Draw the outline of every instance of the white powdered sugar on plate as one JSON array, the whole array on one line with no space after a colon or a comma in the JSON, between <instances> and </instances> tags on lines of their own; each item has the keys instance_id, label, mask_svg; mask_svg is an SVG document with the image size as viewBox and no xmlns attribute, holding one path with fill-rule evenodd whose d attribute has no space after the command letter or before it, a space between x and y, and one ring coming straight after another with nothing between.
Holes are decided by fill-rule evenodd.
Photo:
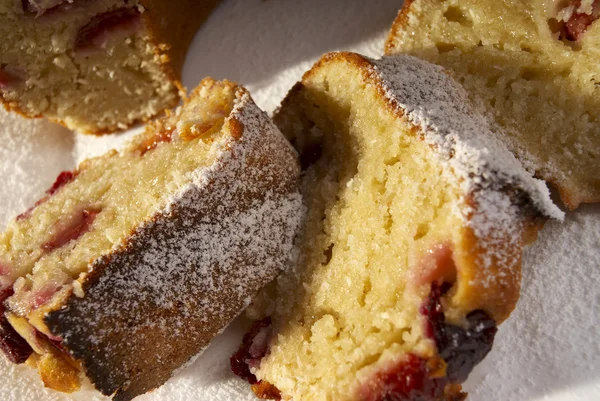
<instances>
[{"instance_id":1,"label":"white powdered sugar on plate","mask_svg":"<svg viewBox=\"0 0 600 401\"><path fill-rule=\"evenodd\" d=\"M596 401L600 399L600 337L597 329L600 325L600 206L584 206L575 212L568 213L563 224L551 220L540 233L540 239L526 251L523 262L523 285L521 298L515 311L501 327L492 352L474 371L464 387L470 392L469 401ZM184 71L184 84L191 89L205 76L235 80L247 86L260 107L272 111L290 88L323 53L334 50L351 50L376 58L382 54L384 40L401 4L399 0L346 1L296 0L225 0L200 30L190 51ZM0 160L2 181L0 224L21 212L48 188L61 170L73 168L81 158L101 153L114 142L111 136L98 138L67 133L59 127L40 121L27 121L15 116L8 119L0 114ZM246 383L231 374L228 359L238 347L249 322L239 318L218 337L195 363L152 393L139 397L140 401L257 401ZM0 400L30 401L107 400L90 390L67 395L45 389L35 371L27 366L15 366L0 358ZM64 134L66 144L58 146L62 139L58 134ZM31 134L26 141L24 134L28 129Z\"/></svg>"}]
</instances>

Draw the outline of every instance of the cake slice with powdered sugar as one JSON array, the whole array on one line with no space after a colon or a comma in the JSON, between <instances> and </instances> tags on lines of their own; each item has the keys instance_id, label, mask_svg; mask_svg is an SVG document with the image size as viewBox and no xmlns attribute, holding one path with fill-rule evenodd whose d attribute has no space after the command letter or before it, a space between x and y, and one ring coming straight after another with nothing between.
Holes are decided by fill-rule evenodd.
<instances>
[{"instance_id":1,"label":"cake slice with powdered sugar","mask_svg":"<svg viewBox=\"0 0 600 401\"><path fill-rule=\"evenodd\" d=\"M299 238L301 258L296 270L280 275L275 287L263 292L252 311L258 320L231 361L234 372L248 380L259 397L299 401L453 401L463 399L461 384L491 349L498 325L509 316L519 297L522 250L549 216L560 220L564 214L551 202L546 184L531 177L503 144L494 137L485 120L472 111L465 92L441 67L405 55L374 60L352 53L325 54L289 93L273 119L299 152L303 173L301 187L308 210L307 222Z\"/></svg>"},{"instance_id":2,"label":"cake slice with powdered sugar","mask_svg":"<svg viewBox=\"0 0 600 401\"><path fill-rule=\"evenodd\" d=\"M85 161L73 172L63 172L41 200L14 220L0 237L0 347L13 362L27 362L37 368L46 386L65 392L77 391L84 375L104 395L113 395L115 400L129 400L159 386L206 348L210 340L249 304L259 289L286 268L293 254L292 243L303 217L297 179L300 171L295 152L269 118L254 103L247 90L230 82L205 79L181 108L154 123L123 150Z\"/></svg>"}]
</instances>

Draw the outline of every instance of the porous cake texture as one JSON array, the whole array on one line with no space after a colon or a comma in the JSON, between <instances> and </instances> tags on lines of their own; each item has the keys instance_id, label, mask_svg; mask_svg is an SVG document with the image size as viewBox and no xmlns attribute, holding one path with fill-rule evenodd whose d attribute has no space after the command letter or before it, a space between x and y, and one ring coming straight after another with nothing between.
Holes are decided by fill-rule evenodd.
<instances>
[{"instance_id":1,"label":"porous cake texture","mask_svg":"<svg viewBox=\"0 0 600 401\"><path fill-rule=\"evenodd\" d=\"M13 362L26 362L37 368L46 386L65 392L78 390L81 379L89 380L98 390L119 400L129 400L159 386L206 348L210 340L249 304L260 288L287 267L294 254L292 245L303 216L297 179L300 173L296 153L269 118L254 103L246 90L230 82L205 79L180 109L153 123L124 150L85 161L73 172L63 172L44 198L14 220L0 237L1 348Z\"/></svg>"},{"instance_id":2,"label":"porous cake texture","mask_svg":"<svg viewBox=\"0 0 600 401\"><path fill-rule=\"evenodd\" d=\"M178 103L183 92L180 83L180 76L187 49L200 24L217 4L219 0L176 0L167 2L158 0L26 0L20 1L0 0L0 83L0 100L6 109L16 111L27 117L45 117L83 133L101 134L125 129L140 121L145 121Z\"/></svg>"},{"instance_id":3,"label":"porous cake texture","mask_svg":"<svg viewBox=\"0 0 600 401\"><path fill-rule=\"evenodd\" d=\"M263 292L250 312L258 320L231 361L234 372L248 380L259 397L299 401L459 400L464 396L459 385L491 349L497 325L507 318L518 300L522 248L535 237L538 228L548 216L562 219L562 212L551 203L545 183L532 178L500 141L492 135L485 120L473 112L463 89L441 68L413 57L403 56L372 60L353 53L331 53L324 56L290 92L273 118L298 151L303 171L301 189L309 213L299 240L301 257L295 271L281 275L274 286Z\"/></svg>"},{"instance_id":4,"label":"porous cake texture","mask_svg":"<svg viewBox=\"0 0 600 401\"><path fill-rule=\"evenodd\" d=\"M558 188L562 201L573 210L581 203L600 201L600 71L598 64L600 58L600 0L445 0L406 0L390 32L385 49L388 55L411 54L448 68L466 90L476 109L490 120L492 129L529 170Z\"/></svg>"}]
</instances>

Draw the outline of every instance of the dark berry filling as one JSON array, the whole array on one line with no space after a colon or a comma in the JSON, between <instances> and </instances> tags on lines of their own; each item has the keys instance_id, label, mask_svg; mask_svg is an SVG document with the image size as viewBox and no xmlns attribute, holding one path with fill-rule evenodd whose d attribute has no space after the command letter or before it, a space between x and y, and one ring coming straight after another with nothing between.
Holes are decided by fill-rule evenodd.
<instances>
[{"instance_id":1,"label":"dark berry filling","mask_svg":"<svg viewBox=\"0 0 600 401\"><path fill-rule=\"evenodd\" d=\"M274 400L278 401L281 400L281 393L276 387L269 383L264 381L259 381L252 385L252 389L258 399Z\"/></svg>"},{"instance_id":2,"label":"dark berry filling","mask_svg":"<svg viewBox=\"0 0 600 401\"><path fill-rule=\"evenodd\" d=\"M81 51L97 49L103 47L110 36L117 33L128 35L135 32L139 27L141 20L140 12L135 8L129 8L125 7L119 9L107 12L94 16L91 21L80 29L77 35L74 47L75 51Z\"/></svg>"},{"instance_id":3,"label":"dark berry filling","mask_svg":"<svg viewBox=\"0 0 600 401\"><path fill-rule=\"evenodd\" d=\"M430 294L421 307L420 313L426 318L425 334L435 341L439 355L447 364L446 374L449 380L455 383L461 383L465 381L472 370L491 350L497 329L496 322L485 312L481 310L472 311L466 317L468 323L466 328L459 327L445 322L445 316L441 302L441 298L450 288L452 284L446 283L440 284L433 282Z\"/></svg>"},{"instance_id":4,"label":"dark berry filling","mask_svg":"<svg viewBox=\"0 0 600 401\"><path fill-rule=\"evenodd\" d=\"M301 168L303 171L307 169L321 158L323 150L323 146L322 143L314 142L316 143L309 143L301 152L299 156L299 160Z\"/></svg>"},{"instance_id":5,"label":"dark berry filling","mask_svg":"<svg viewBox=\"0 0 600 401\"><path fill-rule=\"evenodd\" d=\"M431 362L412 354L407 354L400 363L394 364L379 372L364 386L360 389L361 401L437 401L443 399L444 391L446 385L448 381L445 376L436 374L435 370L440 368L436 366L431 366Z\"/></svg>"},{"instance_id":6,"label":"dark berry filling","mask_svg":"<svg viewBox=\"0 0 600 401\"><path fill-rule=\"evenodd\" d=\"M268 344L272 331L271 319L268 317L265 319L255 322L247 333L243 336L243 341L238 350L230 359L231 368L234 374L247 381L251 384L255 384L258 382L256 376L251 372L251 368L256 368L260 364L260 360L268 354L269 349Z\"/></svg>"},{"instance_id":7,"label":"dark berry filling","mask_svg":"<svg viewBox=\"0 0 600 401\"><path fill-rule=\"evenodd\" d=\"M91 225L100 211L98 210L93 210L83 209L76 212L65 220L56 222L52 229L54 232L52 238L42 245L42 249L49 252L61 247L72 240L78 239L80 236L89 231Z\"/></svg>"},{"instance_id":8,"label":"dark berry filling","mask_svg":"<svg viewBox=\"0 0 600 401\"><path fill-rule=\"evenodd\" d=\"M0 68L0 90L3 89L9 89L14 88L14 86L22 81L21 77L18 76L2 68Z\"/></svg>"},{"instance_id":9,"label":"dark berry filling","mask_svg":"<svg viewBox=\"0 0 600 401\"><path fill-rule=\"evenodd\" d=\"M29 345L14 329L8 322L5 315L6 310L4 304L5 300L14 294L12 287L0 291L0 348L11 362L19 364L25 362L33 352L32 348Z\"/></svg>"},{"instance_id":10,"label":"dark berry filling","mask_svg":"<svg viewBox=\"0 0 600 401\"><path fill-rule=\"evenodd\" d=\"M16 217L17 221L30 217L33 210L38 206L48 200L50 196L54 195L58 190L68 183L72 181L75 176L74 172L68 171L62 171L58 176L52 186L45 192L45 196L40 199L31 207L26 211Z\"/></svg>"}]
</instances>

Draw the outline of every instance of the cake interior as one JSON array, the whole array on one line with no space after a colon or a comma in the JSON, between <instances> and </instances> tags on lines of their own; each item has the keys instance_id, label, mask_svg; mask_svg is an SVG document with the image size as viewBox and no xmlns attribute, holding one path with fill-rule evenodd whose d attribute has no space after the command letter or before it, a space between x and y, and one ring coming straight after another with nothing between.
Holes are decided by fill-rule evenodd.
<instances>
[{"instance_id":1,"label":"cake interior","mask_svg":"<svg viewBox=\"0 0 600 401\"><path fill-rule=\"evenodd\" d=\"M576 40L564 34L565 24L577 4L586 3L592 10L592 3L600 14L600 1L578 1L540 0L524 2L511 0L491 1L467 0L417 0L410 3L409 16L398 19L397 31L392 31L387 47L387 54L408 53L447 67L467 90L475 106L496 124L496 128L505 132L511 149L529 169L559 187L563 201L573 209L581 202L590 202L600 200L600 180L597 173L600 166L600 134L600 108L598 55L600 51L600 22L592 23Z\"/></svg>"},{"instance_id":2,"label":"cake interior","mask_svg":"<svg viewBox=\"0 0 600 401\"><path fill-rule=\"evenodd\" d=\"M146 221L167 204L168 200L190 182L192 173L213 163L219 150L218 142L222 143L230 137L226 121L236 100L236 86L228 81L217 82L206 78L183 108L173 116L157 121L120 153L113 151L101 157L84 161L74 173L61 173L63 185L41 200L38 205L17 218L0 237L1 289L8 288L14 282L14 294L8 300L9 319L19 334L29 342L34 351L43 354L46 348L39 340L38 332L52 337L43 321L46 310L72 292L81 297L77 279L88 271L90 263L124 242L140 223Z\"/></svg>"},{"instance_id":3,"label":"cake interior","mask_svg":"<svg viewBox=\"0 0 600 401\"><path fill-rule=\"evenodd\" d=\"M292 95L293 102L284 105L274 119L299 151L304 170L302 189L309 213L301 239L302 249L297 271L280 277L276 289L278 296L266 309L272 318L275 335L269 351L255 372L257 379L272 383L284 394L298 400L355 400L357 388L382 366L406 355L408 350L426 359L435 353L434 343L425 337L419 309L434 279L452 282L457 278L451 261L445 260L447 269L439 269L438 260L450 258L457 230L463 223L456 207L462 202L462 194L453 178L446 174L428 146L421 140L405 119L392 112L374 85L366 82L360 70L338 61L326 63L311 71L302 81L310 83Z\"/></svg>"},{"instance_id":4,"label":"cake interior","mask_svg":"<svg viewBox=\"0 0 600 401\"><path fill-rule=\"evenodd\" d=\"M160 67L167 60L151 39L143 13L144 9L137 0L63 1L50 2L55 6L37 13L22 8L44 2L22 1L5 1L0 4L0 37L7 39L0 43L0 96L30 117L43 115L53 120L63 121L69 128L96 133L108 132L126 128L136 121L143 121L176 104L179 98L178 91L172 80ZM95 114L92 121L89 110Z\"/></svg>"}]
</instances>

